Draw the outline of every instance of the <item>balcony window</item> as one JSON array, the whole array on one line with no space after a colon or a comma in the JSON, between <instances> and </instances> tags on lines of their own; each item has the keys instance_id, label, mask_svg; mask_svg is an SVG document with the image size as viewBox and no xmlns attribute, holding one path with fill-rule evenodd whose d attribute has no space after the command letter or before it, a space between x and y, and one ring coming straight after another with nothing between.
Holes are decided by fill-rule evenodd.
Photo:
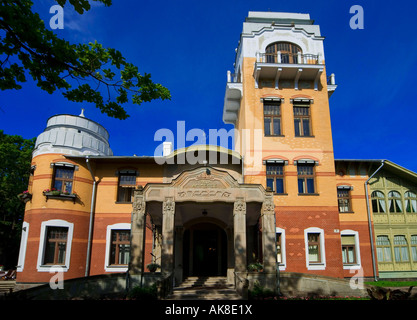
<instances>
[{"instance_id":1,"label":"balcony window","mask_svg":"<svg viewBox=\"0 0 417 320\"><path fill-rule=\"evenodd\" d=\"M302 51L300 47L292 43L286 42L278 42L270 45L266 48L266 52L265 54L267 63L278 63L291 64L295 64L299 63L298 58L298 53ZM278 51L280 54L280 59L277 55Z\"/></svg>"}]
</instances>

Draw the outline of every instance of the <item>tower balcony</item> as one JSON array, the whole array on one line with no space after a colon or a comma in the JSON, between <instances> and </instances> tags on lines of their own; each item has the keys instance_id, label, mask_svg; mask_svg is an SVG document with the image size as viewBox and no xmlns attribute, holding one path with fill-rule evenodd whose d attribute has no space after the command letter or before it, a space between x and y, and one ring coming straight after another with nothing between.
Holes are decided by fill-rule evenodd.
<instances>
[{"instance_id":1,"label":"tower balcony","mask_svg":"<svg viewBox=\"0 0 417 320\"><path fill-rule=\"evenodd\" d=\"M319 55L311 54L295 53L281 52L279 51L275 53L257 53L256 57L256 61L254 69L255 87L258 88L259 82L263 80L274 81L276 89L279 89L279 81L282 80L290 81L293 85L294 89L298 90L300 81L314 81L314 90L318 90L318 84L322 73L324 69L324 65Z\"/></svg>"}]
</instances>

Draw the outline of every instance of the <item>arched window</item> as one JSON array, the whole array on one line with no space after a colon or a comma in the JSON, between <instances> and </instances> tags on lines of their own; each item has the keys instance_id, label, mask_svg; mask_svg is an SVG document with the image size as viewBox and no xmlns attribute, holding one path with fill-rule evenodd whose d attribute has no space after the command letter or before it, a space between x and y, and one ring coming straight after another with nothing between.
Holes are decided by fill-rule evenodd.
<instances>
[{"instance_id":1,"label":"arched window","mask_svg":"<svg viewBox=\"0 0 417 320\"><path fill-rule=\"evenodd\" d=\"M371 193L372 209L375 214L376 213L386 213L386 205L384 193L383 193L380 191L375 191Z\"/></svg>"},{"instance_id":2,"label":"arched window","mask_svg":"<svg viewBox=\"0 0 417 320\"><path fill-rule=\"evenodd\" d=\"M416 213L417 211L417 197L416 193L409 191L407 191L404 196L405 196L405 204L406 212L412 213Z\"/></svg>"},{"instance_id":3,"label":"arched window","mask_svg":"<svg viewBox=\"0 0 417 320\"><path fill-rule=\"evenodd\" d=\"M281 56L280 63L285 63L295 64L299 63L298 60L298 52L303 53L300 47L292 43L286 42L277 42L267 46L266 51L266 62L271 63L279 63L279 60L276 53L280 52Z\"/></svg>"},{"instance_id":4,"label":"arched window","mask_svg":"<svg viewBox=\"0 0 417 320\"><path fill-rule=\"evenodd\" d=\"M400 193L396 191L390 191L388 194L388 198L389 212L392 213L402 213L403 211L403 209L401 197Z\"/></svg>"}]
</instances>

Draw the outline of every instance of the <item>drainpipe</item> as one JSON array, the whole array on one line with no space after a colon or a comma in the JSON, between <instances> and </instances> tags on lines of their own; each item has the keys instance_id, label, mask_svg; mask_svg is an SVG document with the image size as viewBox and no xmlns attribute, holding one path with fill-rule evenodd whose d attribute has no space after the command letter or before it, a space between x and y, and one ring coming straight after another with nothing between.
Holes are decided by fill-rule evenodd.
<instances>
[{"instance_id":1,"label":"drainpipe","mask_svg":"<svg viewBox=\"0 0 417 320\"><path fill-rule=\"evenodd\" d=\"M90 263L91 257L91 247L93 228L93 222L94 210L96 198L96 189L97 181L96 181L91 168L89 160L89 156L86 156L86 160L87 166L93 180L93 187L91 201L90 213L89 230L88 238L87 251L86 265L85 276L89 276Z\"/></svg>"},{"instance_id":2,"label":"drainpipe","mask_svg":"<svg viewBox=\"0 0 417 320\"><path fill-rule=\"evenodd\" d=\"M371 219L370 208L369 199L368 188L368 184L369 182L378 171L384 166L384 161L386 160L381 160L381 164L379 168L366 180L365 185L366 200L367 206L368 221L370 238L371 239L370 244L371 242L371 251L373 268L374 280L378 282L376 271L375 252L373 240L372 224Z\"/></svg>"}]
</instances>

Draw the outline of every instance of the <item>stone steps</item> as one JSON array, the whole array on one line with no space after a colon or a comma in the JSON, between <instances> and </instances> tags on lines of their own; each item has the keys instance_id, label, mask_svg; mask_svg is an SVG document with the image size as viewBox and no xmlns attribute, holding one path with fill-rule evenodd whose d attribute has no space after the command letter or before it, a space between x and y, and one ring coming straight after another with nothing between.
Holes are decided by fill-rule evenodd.
<instances>
[{"instance_id":1,"label":"stone steps","mask_svg":"<svg viewBox=\"0 0 417 320\"><path fill-rule=\"evenodd\" d=\"M237 300L242 299L236 292L233 285L227 283L226 277L187 277L178 287L174 287L173 291L171 295L167 297L167 300Z\"/></svg>"}]
</instances>

